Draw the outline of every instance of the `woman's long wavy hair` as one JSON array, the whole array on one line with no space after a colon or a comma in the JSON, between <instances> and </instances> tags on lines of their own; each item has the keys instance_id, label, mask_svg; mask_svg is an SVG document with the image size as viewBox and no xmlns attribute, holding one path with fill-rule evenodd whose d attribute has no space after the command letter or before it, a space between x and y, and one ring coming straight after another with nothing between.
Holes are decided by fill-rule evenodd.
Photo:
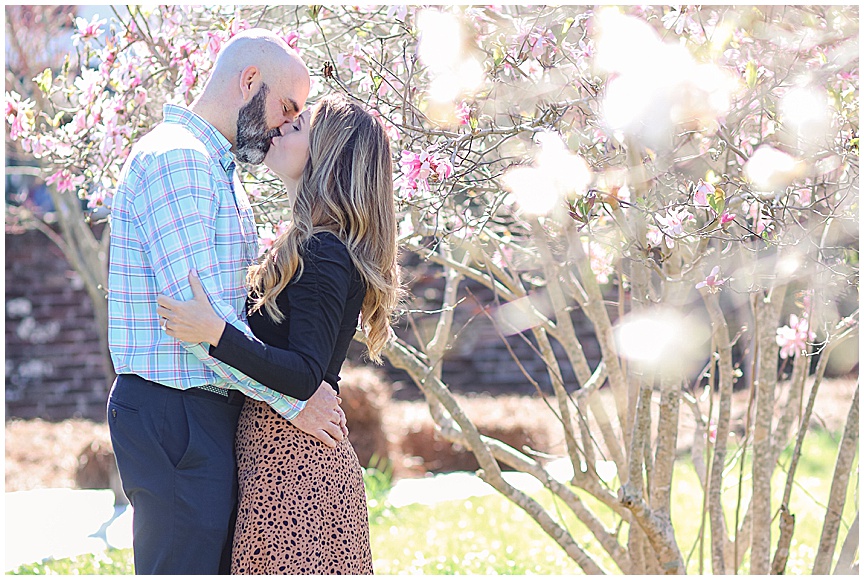
<instances>
[{"instance_id":1,"label":"woman's long wavy hair","mask_svg":"<svg viewBox=\"0 0 864 580\"><path fill-rule=\"evenodd\" d=\"M326 231L332 232L345 244L366 286L366 294L361 309L361 322L370 359L380 364L381 354L391 336L391 319L402 295L397 254L395 209L390 144L381 124L360 105L338 95L331 95L322 99L313 110L310 123L309 156L298 185L291 227L274 242L269 254L248 270L247 281L253 301L252 312L264 309L271 318L279 322L284 318L276 303L276 298L295 276L303 273L302 247L313 234Z\"/></svg>"}]
</instances>

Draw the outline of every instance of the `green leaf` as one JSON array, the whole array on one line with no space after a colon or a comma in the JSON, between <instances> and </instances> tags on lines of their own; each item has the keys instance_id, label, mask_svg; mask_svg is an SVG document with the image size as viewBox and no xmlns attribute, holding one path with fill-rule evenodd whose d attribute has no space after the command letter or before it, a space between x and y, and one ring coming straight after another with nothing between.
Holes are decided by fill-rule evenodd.
<instances>
[{"instance_id":1,"label":"green leaf","mask_svg":"<svg viewBox=\"0 0 864 580\"><path fill-rule=\"evenodd\" d=\"M493 61L495 67L499 66L503 61L505 57L505 53L500 47L496 45L493 49Z\"/></svg>"},{"instance_id":2,"label":"green leaf","mask_svg":"<svg viewBox=\"0 0 864 580\"><path fill-rule=\"evenodd\" d=\"M713 193L706 197L709 205L718 215L722 213L725 208L725 193L720 187L716 187Z\"/></svg>"},{"instance_id":3,"label":"green leaf","mask_svg":"<svg viewBox=\"0 0 864 580\"><path fill-rule=\"evenodd\" d=\"M562 39L567 34L569 30L572 26L576 19L572 17L568 17L565 21L563 26L562 28L561 35Z\"/></svg>"},{"instance_id":4,"label":"green leaf","mask_svg":"<svg viewBox=\"0 0 864 580\"><path fill-rule=\"evenodd\" d=\"M749 88L755 87L757 80L757 66L755 62L751 60L747 63L745 73L745 79L747 84Z\"/></svg>"},{"instance_id":5,"label":"green leaf","mask_svg":"<svg viewBox=\"0 0 864 580\"><path fill-rule=\"evenodd\" d=\"M53 74L50 68L46 68L43 72L32 79L43 93L46 94L48 93L53 83Z\"/></svg>"}]
</instances>

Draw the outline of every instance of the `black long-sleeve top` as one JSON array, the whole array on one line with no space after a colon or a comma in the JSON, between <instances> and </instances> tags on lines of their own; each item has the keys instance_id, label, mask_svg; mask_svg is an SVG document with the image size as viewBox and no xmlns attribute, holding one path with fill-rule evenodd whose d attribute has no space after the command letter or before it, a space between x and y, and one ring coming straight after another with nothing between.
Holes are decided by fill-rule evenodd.
<instances>
[{"instance_id":1,"label":"black long-sleeve top","mask_svg":"<svg viewBox=\"0 0 864 580\"><path fill-rule=\"evenodd\" d=\"M304 268L301 276L292 280L278 296L276 302L284 317L281 323L274 322L263 309L248 315L249 327L261 342L255 341L230 324L226 324L218 345L209 349L211 355L274 390L300 400L309 400L324 379L338 392L339 373L355 330L366 289L346 247L333 233L326 232L313 235L302 248ZM252 303L247 299L247 312Z\"/></svg>"}]
</instances>

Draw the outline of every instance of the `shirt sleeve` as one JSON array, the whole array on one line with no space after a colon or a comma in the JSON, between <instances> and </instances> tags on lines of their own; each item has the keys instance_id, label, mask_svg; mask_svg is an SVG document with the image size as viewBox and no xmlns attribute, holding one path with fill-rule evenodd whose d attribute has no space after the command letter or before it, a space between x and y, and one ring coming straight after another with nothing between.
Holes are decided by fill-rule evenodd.
<instances>
[{"instance_id":1,"label":"shirt sleeve","mask_svg":"<svg viewBox=\"0 0 864 580\"><path fill-rule=\"evenodd\" d=\"M216 223L219 205L212 182L210 162L204 153L191 149L181 149L170 152L179 159L161 157L152 163L141 181L144 191L139 191L134 203L135 224L139 231L139 237L156 278L160 292L179 300L191 300L193 296L188 280L189 270L195 269L214 309L226 323L251 335L250 329L239 318L233 307L221 298L224 290L221 282L219 261L215 251ZM293 419L305 406L304 402L272 392L263 385L239 371L214 359L201 343L189 343L180 341L182 345L212 371L248 396L269 403L287 419Z\"/></svg>"},{"instance_id":2,"label":"shirt sleeve","mask_svg":"<svg viewBox=\"0 0 864 580\"><path fill-rule=\"evenodd\" d=\"M286 300L280 300L286 320L279 328L287 332L290 349L280 349L252 339L233 327L226 325L218 345L209 349L210 354L280 393L305 401L316 391L323 379L334 352L351 283L351 261L346 249L336 239L328 240L329 236L323 236L322 240L311 239L307 246L302 275L283 290Z\"/></svg>"}]
</instances>

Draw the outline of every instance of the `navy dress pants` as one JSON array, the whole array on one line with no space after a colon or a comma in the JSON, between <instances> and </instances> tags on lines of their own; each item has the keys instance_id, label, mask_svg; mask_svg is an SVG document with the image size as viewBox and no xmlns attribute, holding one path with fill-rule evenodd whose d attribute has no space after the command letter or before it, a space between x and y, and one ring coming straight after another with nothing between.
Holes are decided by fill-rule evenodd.
<instances>
[{"instance_id":1,"label":"navy dress pants","mask_svg":"<svg viewBox=\"0 0 864 580\"><path fill-rule=\"evenodd\" d=\"M237 479L234 443L236 428L244 396L234 390L229 397L196 388L181 390L154 383L134 374L122 374L117 377L109 396L107 409L110 434L124 491L133 507L133 549L136 574L230 574L230 561L237 500Z\"/></svg>"}]
</instances>

